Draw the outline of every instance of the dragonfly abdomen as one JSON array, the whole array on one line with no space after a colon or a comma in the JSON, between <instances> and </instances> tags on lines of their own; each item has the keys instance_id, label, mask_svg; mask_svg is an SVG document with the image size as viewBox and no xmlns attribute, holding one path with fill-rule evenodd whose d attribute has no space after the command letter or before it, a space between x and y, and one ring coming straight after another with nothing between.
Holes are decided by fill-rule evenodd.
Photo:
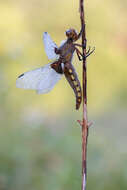
<instances>
[{"instance_id":1,"label":"dragonfly abdomen","mask_svg":"<svg viewBox=\"0 0 127 190\"><path fill-rule=\"evenodd\" d=\"M64 71L65 76L73 90L75 94L76 98L76 109L79 109L82 99L82 95L80 81L79 83L78 77L72 64L65 64Z\"/></svg>"}]
</instances>

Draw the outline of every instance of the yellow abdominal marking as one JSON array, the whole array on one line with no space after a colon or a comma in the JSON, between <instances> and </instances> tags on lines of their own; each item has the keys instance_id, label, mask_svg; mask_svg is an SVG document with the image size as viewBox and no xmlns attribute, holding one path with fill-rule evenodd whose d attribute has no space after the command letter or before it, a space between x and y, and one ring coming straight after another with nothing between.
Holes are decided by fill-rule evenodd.
<instances>
[{"instance_id":1,"label":"yellow abdominal marking","mask_svg":"<svg viewBox=\"0 0 127 190\"><path fill-rule=\"evenodd\" d=\"M82 101L81 100L81 98L78 98L78 102Z\"/></svg>"},{"instance_id":2,"label":"yellow abdominal marking","mask_svg":"<svg viewBox=\"0 0 127 190\"><path fill-rule=\"evenodd\" d=\"M80 91L79 93L78 91L78 97L82 96L81 95Z\"/></svg>"},{"instance_id":3,"label":"yellow abdominal marking","mask_svg":"<svg viewBox=\"0 0 127 190\"><path fill-rule=\"evenodd\" d=\"M71 79L74 80L76 78L72 75L71 74Z\"/></svg>"},{"instance_id":4,"label":"yellow abdominal marking","mask_svg":"<svg viewBox=\"0 0 127 190\"><path fill-rule=\"evenodd\" d=\"M80 91L80 89L78 85L76 88L77 91Z\"/></svg>"},{"instance_id":5,"label":"yellow abdominal marking","mask_svg":"<svg viewBox=\"0 0 127 190\"><path fill-rule=\"evenodd\" d=\"M74 85L77 86L78 82L77 84L77 81L74 81Z\"/></svg>"},{"instance_id":6,"label":"yellow abdominal marking","mask_svg":"<svg viewBox=\"0 0 127 190\"><path fill-rule=\"evenodd\" d=\"M69 73L72 73L72 69L69 69Z\"/></svg>"}]
</instances>

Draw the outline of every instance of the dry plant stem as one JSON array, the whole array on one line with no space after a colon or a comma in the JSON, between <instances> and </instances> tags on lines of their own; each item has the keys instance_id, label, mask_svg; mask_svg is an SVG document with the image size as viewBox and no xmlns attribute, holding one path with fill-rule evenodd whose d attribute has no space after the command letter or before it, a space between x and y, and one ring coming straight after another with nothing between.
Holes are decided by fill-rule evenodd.
<instances>
[{"instance_id":1,"label":"dry plant stem","mask_svg":"<svg viewBox=\"0 0 127 190\"><path fill-rule=\"evenodd\" d=\"M82 128L82 190L86 190L87 171L87 143L88 135L88 131L89 125L88 127L87 112L87 76L86 63L86 59L87 58L83 59L83 74L82 78L83 84L83 119L81 123L80 121L80 124ZM85 20L84 7L84 0L79 0L80 4L79 6L81 23L81 27L85 29L83 30L82 35L82 49L83 57L86 57L86 41L87 43L86 36Z\"/></svg>"}]
</instances>

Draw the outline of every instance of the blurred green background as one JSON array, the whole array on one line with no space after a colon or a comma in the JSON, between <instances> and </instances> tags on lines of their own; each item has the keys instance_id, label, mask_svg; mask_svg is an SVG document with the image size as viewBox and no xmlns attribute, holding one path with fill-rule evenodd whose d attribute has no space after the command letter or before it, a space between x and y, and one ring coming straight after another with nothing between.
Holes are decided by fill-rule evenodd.
<instances>
[{"instance_id":1,"label":"blurred green background","mask_svg":"<svg viewBox=\"0 0 127 190\"><path fill-rule=\"evenodd\" d=\"M75 98L71 88L64 77L56 86L51 93L43 95L38 95L33 91L27 91L16 88L16 80L17 76L24 72L47 64L49 61L44 51L42 40L42 34L45 30L50 33L55 42L59 45L61 40L65 39L65 30L72 27L78 31L80 30L79 7L79 0L62 0L27 0L0 0L0 190L50 190L63 190L71 189L76 190L81 188L81 131L76 121L82 117L82 108L79 112L75 110ZM86 20L88 44L96 47L96 51L88 59L88 119L94 123L89 132L88 153L88 190L127 190L127 184L127 108L127 11L127 1L113 0L97 0L93 1L86 1ZM73 62L81 80L82 66L75 55Z\"/></svg>"}]
</instances>

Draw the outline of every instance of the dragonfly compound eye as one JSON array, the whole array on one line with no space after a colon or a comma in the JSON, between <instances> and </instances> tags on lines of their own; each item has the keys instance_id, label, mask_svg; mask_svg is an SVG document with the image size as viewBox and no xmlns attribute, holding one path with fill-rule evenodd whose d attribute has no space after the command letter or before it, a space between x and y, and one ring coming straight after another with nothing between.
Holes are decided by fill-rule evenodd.
<instances>
[{"instance_id":1,"label":"dragonfly compound eye","mask_svg":"<svg viewBox=\"0 0 127 190\"><path fill-rule=\"evenodd\" d=\"M78 35L75 29L70 29L66 31L66 35L69 39L73 39L71 40L76 41L78 39Z\"/></svg>"}]
</instances>

